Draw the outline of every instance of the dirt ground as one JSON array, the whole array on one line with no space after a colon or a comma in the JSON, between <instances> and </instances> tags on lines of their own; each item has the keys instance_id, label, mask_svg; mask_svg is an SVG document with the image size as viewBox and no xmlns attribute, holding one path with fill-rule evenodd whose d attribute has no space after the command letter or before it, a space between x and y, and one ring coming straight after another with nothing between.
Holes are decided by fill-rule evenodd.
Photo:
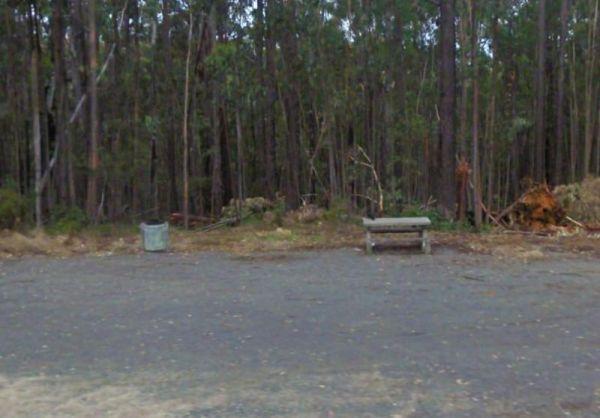
<instances>
[{"instance_id":1,"label":"dirt ground","mask_svg":"<svg viewBox=\"0 0 600 418\"><path fill-rule=\"evenodd\" d=\"M390 249L367 257L360 247L313 251L244 252L238 253L208 252L55 257L24 257L0 260L0 417L82 417L249 416L329 417L342 416L381 417L594 417L600 415L600 308L600 264L595 253L584 248L557 252L546 241L535 254L506 261L502 245L497 245L495 254L477 248L468 252L439 243L430 257L411 250Z\"/></svg>"}]
</instances>

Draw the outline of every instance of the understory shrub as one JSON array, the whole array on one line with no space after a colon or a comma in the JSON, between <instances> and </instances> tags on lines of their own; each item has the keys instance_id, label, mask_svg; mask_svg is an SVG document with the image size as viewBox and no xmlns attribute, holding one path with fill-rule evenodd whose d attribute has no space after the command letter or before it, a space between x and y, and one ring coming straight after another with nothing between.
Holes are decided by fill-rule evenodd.
<instances>
[{"instance_id":1,"label":"understory shrub","mask_svg":"<svg viewBox=\"0 0 600 418\"><path fill-rule=\"evenodd\" d=\"M405 217L428 217L431 221L433 229L444 231L464 231L474 229L469 222L460 222L447 219L443 215L439 210L432 208L425 208L419 205L415 204L405 206L398 216Z\"/></svg>"},{"instance_id":2,"label":"understory shrub","mask_svg":"<svg viewBox=\"0 0 600 418\"><path fill-rule=\"evenodd\" d=\"M4 186L0 188L0 229L12 229L19 226L25 219L27 211L26 199L13 188L8 186Z\"/></svg>"},{"instance_id":3,"label":"understory shrub","mask_svg":"<svg viewBox=\"0 0 600 418\"><path fill-rule=\"evenodd\" d=\"M50 223L48 229L49 232L57 234L73 234L81 231L87 223L87 217L84 211L77 207L70 207L59 205L52 209L50 216Z\"/></svg>"}]
</instances>

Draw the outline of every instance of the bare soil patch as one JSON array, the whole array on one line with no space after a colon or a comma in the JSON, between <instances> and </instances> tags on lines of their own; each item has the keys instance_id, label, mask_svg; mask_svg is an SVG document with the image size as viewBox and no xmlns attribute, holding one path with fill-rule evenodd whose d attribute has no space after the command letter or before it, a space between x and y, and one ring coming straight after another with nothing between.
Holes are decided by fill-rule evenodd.
<instances>
[{"instance_id":1,"label":"bare soil patch","mask_svg":"<svg viewBox=\"0 0 600 418\"><path fill-rule=\"evenodd\" d=\"M78 378L52 378L43 376L11 378L0 375L0 416L17 418L22 417L89 417L108 416L122 418L148 417L150 418L182 416L185 411L190 411L190 405L180 400L162 400L144 393L137 386L104 383Z\"/></svg>"}]
</instances>

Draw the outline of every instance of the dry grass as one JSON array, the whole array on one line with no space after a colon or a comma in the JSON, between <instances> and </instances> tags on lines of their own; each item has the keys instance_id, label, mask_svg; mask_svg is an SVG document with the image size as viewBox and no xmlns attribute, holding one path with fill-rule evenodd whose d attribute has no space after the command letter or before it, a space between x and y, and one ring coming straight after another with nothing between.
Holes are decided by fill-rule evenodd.
<instances>
[{"instance_id":1,"label":"dry grass","mask_svg":"<svg viewBox=\"0 0 600 418\"><path fill-rule=\"evenodd\" d=\"M239 254L246 254L263 252L343 248L362 244L362 230L358 225L346 223L317 222L308 224L299 223L289 224L279 227L261 224L255 225L244 225L233 228L226 228L206 233L199 233L180 231L175 231L172 235L172 250L183 252L206 251L224 251Z\"/></svg>"},{"instance_id":2,"label":"dry grass","mask_svg":"<svg viewBox=\"0 0 600 418\"><path fill-rule=\"evenodd\" d=\"M524 233L514 233L510 231L499 231L485 234L467 233L440 233L434 234L434 242L439 245L455 248L462 251L493 255L499 258L514 259L525 261L540 259L559 253L577 254L581 253L600 256L600 235L589 234L583 231L574 231L568 234L557 234L546 236Z\"/></svg>"},{"instance_id":3,"label":"dry grass","mask_svg":"<svg viewBox=\"0 0 600 418\"><path fill-rule=\"evenodd\" d=\"M363 231L359 224L351 222L333 222L323 221L304 223L286 221L281 228L264 223L258 223L233 227L227 227L207 232L187 231L176 228L171 229L171 251L188 253L206 251L219 251L241 255L304 250L332 249L350 247L364 247ZM600 236L581 232L564 233L546 237L526 234L497 232L491 233L442 232L434 231L431 235L435 250L444 247L454 248L460 251L495 255L502 258L513 258L528 260L543 258L547 253L560 252L600 254ZM0 259L33 255L64 257L81 254L93 255L128 254L141 252L140 236L133 228L116 229L107 231L87 230L75 236L60 235L56 236L39 233L26 234L12 231L0 231Z\"/></svg>"},{"instance_id":4,"label":"dry grass","mask_svg":"<svg viewBox=\"0 0 600 418\"><path fill-rule=\"evenodd\" d=\"M227 227L207 232L187 231L172 227L170 234L170 250L178 252L221 251L239 254L262 252L339 248L362 244L362 231L357 225L350 223L317 222L309 224L291 223L280 227L264 224L243 225L236 227ZM63 257L80 254L102 255L134 253L141 252L140 235L129 229L106 233L89 230L74 236L58 235L49 235L42 232L23 233L12 231L0 231L0 258L6 258L33 255L41 255L57 257Z\"/></svg>"},{"instance_id":5,"label":"dry grass","mask_svg":"<svg viewBox=\"0 0 600 418\"><path fill-rule=\"evenodd\" d=\"M37 231L26 233L5 230L0 232L0 258L7 258L34 255L40 255L58 257L65 257L80 254L94 254L98 255L120 253L132 253L139 250L140 238L135 234L100 235L94 232L84 232L75 236L67 235L49 235L43 232Z\"/></svg>"}]
</instances>

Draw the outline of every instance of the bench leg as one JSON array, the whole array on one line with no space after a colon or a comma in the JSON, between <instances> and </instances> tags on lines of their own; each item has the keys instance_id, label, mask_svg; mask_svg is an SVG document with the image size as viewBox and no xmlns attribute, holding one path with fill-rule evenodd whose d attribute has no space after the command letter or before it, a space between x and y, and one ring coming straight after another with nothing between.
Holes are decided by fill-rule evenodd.
<instances>
[{"instance_id":1,"label":"bench leg","mask_svg":"<svg viewBox=\"0 0 600 418\"><path fill-rule=\"evenodd\" d=\"M421 245L422 251L426 254L430 254L431 252L431 248L427 230L422 230L420 234L421 236Z\"/></svg>"},{"instance_id":2,"label":"bench leg","mask_svg":"<svg viewBox=\"0 0 600 418\"><path fill-rule=\"evenodd\" d=\"M368 254L372 254L373 250L373 243L371 239L371 235L370 231L367 230L366 233L366 253Z\"/></svg>"}]
</instances>

